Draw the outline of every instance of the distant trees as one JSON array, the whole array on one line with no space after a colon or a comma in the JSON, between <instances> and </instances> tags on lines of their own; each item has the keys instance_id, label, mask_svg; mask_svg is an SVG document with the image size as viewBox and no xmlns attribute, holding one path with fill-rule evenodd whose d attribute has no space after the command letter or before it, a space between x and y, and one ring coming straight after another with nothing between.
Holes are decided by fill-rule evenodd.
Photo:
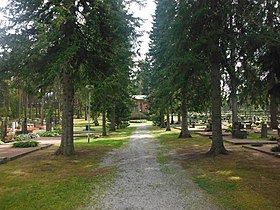
<instances>
[{"instance_id":1,"label":"distant trees","mask_svg":"<svg viewBox=\"0 0 280 210\"><path fill-rule=\"evenodd\" d=\"M190 110L203 110L211 100L213 134L212 139L212 145L209 153L214 155L226 153L222 138L221 117L222 95L230 98L233 123L237 122L238 104L246 98L246 102L258 104L265 102L268 97L268 90L272 93L276 88L277 81L275 77L279 71L279 54L278 49L280 37L279 30L280 22L279 17L279 3L275 1L253 1L249 0L243 1L214 1L210 0L196 1L192 0L184 1L174 1L158 0L153 29L151 37L152 41L150 54L152 62L151 67L152 74L151 97L155 97L155 103L161 104L157 96L162 90L167 90L160 99L163 104L170 104L166 96L180 96L183 117L187 116L186 107ZM270 102L272 127L276 127L277 106L272 94ZM187 122L183 118L182 133L186 133L183 126L187 126ZM221 82L226 89L221 93Z\"/></svg>"},{"instance_id":2,"label":"distant trees","mask_svg":"<svg viewBox=\"0 0 280 210\"><path fill-rule=\"evenodd\" d=\"M113 104L116 100L114 96L120 96L119 91L128 91L132 51L132 44L134 33L134 21L128 13L125 6L125 1L120 0L114 1L109 0L103 1L74 0L70 1L41 1L33 0L29 1L11 0L9 4L5 9L9 11L9 20L12 24L1 30L1 67L0 69L2 74L9 74L19 79L26 80L33 78L32 83L37 89L42 89L51 85L53 81L57 79L60 83L62 91L62 104L61 108L62 112L62 131L61 144L57 154L70 155L74 154L73 133L74 95L78 87L85 87L86 84L93 84L97 88L101 84L102 88L96 94L102 94L102 112L105 117L109 106L116 107ZM122 95L129 97L127 93Z\"/></svg>"}]
</instances>

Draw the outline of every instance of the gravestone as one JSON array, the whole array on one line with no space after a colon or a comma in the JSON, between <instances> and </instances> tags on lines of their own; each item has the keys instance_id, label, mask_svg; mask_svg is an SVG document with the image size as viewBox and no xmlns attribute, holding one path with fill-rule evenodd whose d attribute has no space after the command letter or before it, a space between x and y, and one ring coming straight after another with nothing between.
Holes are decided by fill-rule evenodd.
<instances>
[{"instance_id":1,"label":"gravestone","mask_svg":"<svg viewBox=\"0 0 280 210\"><path fill-rule=\"evenodd\" d=\"M232 133L232 137L234 138L241 139L247 139L247 131L242 131L240 130L244 128L244 125L241 124L241 122L235 122L234 125Z\"/></svg>"},{"instance_id":2,"label":"gravestone","mask_svg":"<svg viewBox=\"0 0 280 210\"><path fill-rule=\"evenodd\" d=\"M28 133L27 126L27 119L25 118L23 118L22 123L22 134L27 134Z\"/></svg>"},{"instance_id":3,"label":"gravestone","mask_svg":"<svg viewBox=\"0 0 280 210\"><path fill-rule=\"evenodd\" d=\"M267 129L267 124L264 122L262 122L261 131L261 138L267 138L268 137L267 135L268 127Z\"/></svg>"}]
</instances>

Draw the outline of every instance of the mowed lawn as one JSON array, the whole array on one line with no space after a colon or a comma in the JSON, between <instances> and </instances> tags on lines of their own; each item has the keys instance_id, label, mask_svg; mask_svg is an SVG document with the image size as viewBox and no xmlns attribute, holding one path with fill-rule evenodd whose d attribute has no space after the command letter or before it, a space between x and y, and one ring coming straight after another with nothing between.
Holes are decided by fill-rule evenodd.
<instances>
[{"instance_id":1,"label":"mowed lawn","mask_svg":"<svg viewBox=\"0 0 280 210\"><path fill-rule=\"evenodd\" d=\"M58 146L52 146L51 148L35 152L5 164L0 165L0 210L13 209L17 210L42 209L74 209L81 208L95 202L94 197L100 195L105 190L107 182L111 180L114 176L115 169L112 167L102 168L98 168L99 164L109 151L113 149L121 146L128 141L130 136L135 129L133 126L113 133L109 133L109 137L104 137L93 140L88 145L86 137L75 140L75 149L76 153L73 157L56 156L54 154Z\"/></svg>"},{"instance_id":2,"label":"mowed lawn","mask_svg":"<svg viewBox=\"0 0 280 210\"><path fill-rule=\"evenodd\" d=\"M280 190L280 158L278 158L250 150L245 149L240 146L236 146L225 143L226 148L231 152L227 155L222 155L215 157L206 156L205 153L210 149L211 141L208 137L202 137L196 134L190 139L178 139L179 131L174 129L170 132L166 132L162 129L154 127L152 129L154 134L158 139L163 147L158 155L158 159L161 164L163 170L166 169L165 165L172 161L177 161L186 171L186 176L190 175L195 183L207 193L211 196L214 202L226 209L276 209L280 209L279 188Z\"/></svg>"}]
</instances>

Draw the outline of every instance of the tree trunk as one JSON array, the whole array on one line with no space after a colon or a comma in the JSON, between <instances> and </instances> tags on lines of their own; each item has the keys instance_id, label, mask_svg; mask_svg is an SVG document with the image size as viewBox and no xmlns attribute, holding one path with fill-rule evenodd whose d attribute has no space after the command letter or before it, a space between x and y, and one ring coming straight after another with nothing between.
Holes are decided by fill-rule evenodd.
<instances>
[{"instance_id":1,"label":"tree trunk","mask_svg":"<svg viewBox=\"0 0 280 210\"><path fill-rule=\"evenodd\" d=\"M170 124L170 117L169 110L167 107L167 114L166 112L167 116L167 122L166 131L171 131Z\"/></svg>"},{"instance_id":2,"label":"tree trunk","mask_svg":"<svg viewBox=\"0 0 280 210\"><path fill-rule=\"evenodd\" d=\"M21 107L22 96L20 90L18 90L18 123L22 122L21 121L21 111L22 105Z\"/></svg>"},{"instance_id":3,"label":"tree trunk","mask_svg":"<svg viewBox=\"0 0 280 210\"><path fill-rule=\"evenodd\" d=\"M211 87L212 85L211 92L212 112L212 145L210 150L207 154L214 155L223 154L227 153L223 143L222 133L221 118L221 92L220 81L221 77L219 61L218 63L217 59L218 55L217 51L215 52L217 53L213 52L212 56L211 77Z\"/></svg>"},{"instance_id":4,"label":"tree trunk","mask_svg":"<svg viewBox=\"0 0 280 210\"><path fill-rule=\"evenodd\" d=\"M24 93L24 118L27 118L28 106L28 95L25 91Z\"/></svg>"},{"instance_id":5,"label":"tree trunk","mask_svg":"<svg viewBox=\"0 0 280 210\"><path fill-rule=\"evenodd\" d=\"M174 124L174 116L172 112L171 117L171 124Z\"/></svg>"},{"instance_id":6,"label":"tree trunk","mask_svg":"<svg viewBox=\"0 0 280 210\"><path fill-rule=\"evenodd\" d=\"M181 107L182 117L181 132L179 136L179 138L190 138L191 136L191 135L188 129L188 117L187 108L186 97L185 93L182 93L181 100Z\"/></svg>"},{"instance_id":7,"label":"tree trunk","mask_svg":"<svg viewBox=\"0 0 280 210\"><path fill-rule=\"evenodd\" d=\"M160 111L160 126L161 128L165 128L166 126L165 127L164 116L164 112L162 111Z\"/></svg>"},{"instance_id":8,"label":"tree trunk","mask_svg":"<svg viewBox=\"0 0 280 210\"><path fill-rule=\"evenodd\" d=\"M7 135L7 120L2 120L1 129L1 139L0 140L3 140Z\"/></svg>"},{"instance_id":9,"label":"tree trunk","mask_svg":"<svg viewBox=\"0 0 280 210\"><path fill-rule=\"evenodd\" d=\"M99 126L98 118L100 114L99 113L95 115L94 116L94 124L95 126Z\"/></svg>"},{"instance_id":10,"label":"tree trunk","mask_svg":"<svg viewBox=\"0 0 280 210\"><path fill-rule=\"evenodd\" d=\"M35 117L38 118L38 104L36 100L35 109Z\"/></svg>"},{"instance_id":11,"label":"tree trunk","mask_svg":"<svg viewBox=\"0 0 280 210\"><path fill-rule=\"evenodd\" d=\"M59 150L58 149L57 154L60 154L70 156L74 154L74 150L73 131L73 113L74 87L73 80L74 80L73 76L71 74L71 69L69 68L64 68L63 70L62 83L63 92L62 97L63 101L62 102L62 129L61 142Z\"/></svg>"},{"instance_id":12,"label":"tree trunk","mask_svg":"<svg viewBox=\"0 0 280 210\"><path fill-rule=\"evenodd\" d=\"M271 128L274 129L278 129L278 122L277 117L278 113L277 100L274 95L270 95L270 110ZM276 79L274 73L270 73L270 88L272 88L276 83Z\"/></svg>"},{"instance_id":13,"label":"tree trunk","mask_svg":"<svg viewBox=\"0 0 280 210\"><path fill-rule=\"evenodd\" d=\"M116 131L116 117L115 110L116 112L115 108L115 104L112 109L111 116L111 117L110 131Z\"/></svg>"},{"instance_id":14,"label":"tree trunk","mask_svg":"<svg viewBox=\"0 0 280 210\"><path fill-rule=\"evenodd\" d=\"M33 107L33 103L31 98L30 96L29 105L29 119L32 119L33 118L32 113Z\"/></svg>"},{"instance_id":15,"label":"tree trunk","mask_svg":"<svg viewBox=\"0 0 280 210\"><path fill-rule=\"evenodd\" d=\"M104 96L103 104L102 117L102 136L107 136L106 125L106 101Z\"/></svg>"},{"instance_id":16,"label":"tree trunk","mask_svg":"<svg viewBox=\"0 0 280 210\"><path fill-rule=\"evenodd\" d=\"M85 118L83 119L87 120L87 114L88 116L87 111L87 99L85 100L85 104L84 109L85 107L84 111L85 115L84 114Z\"/></svg>"},{"instance_id":17,"label":"tree trunk","mask_svg":"<svg viewBox=\"0 0 280 210\"><path fill-rule=\"evenodd\" d=\"M46 119L46 131L47 131L51 132L52 130L52 126L51 125L52 123L51 116L48 116Z\"/></svg>"},{"instance_id":18,"label":"tree trunk","mask_svg":"<svg viewBox=\"0 0 280 210\"><path fill-rule=\"evenodd\" d=\"M278 127L278 122L277 117L278 113L278 109L275 96L271 95L270 96L270 108L271 124L271 128L273 129L277 129Z\"/></svg>"},{"instance_id":19,"label":"tree trunk","mask_svg":"<svg viewBox=\"0 0 280 210\"><path fill-rule=\"evenodd\" d=\"M231 102L232 118L232 127L234 130L234 126L238 123L238 107L237 100L236 87L234 82L232 80L231 84L231 91L230 98ZM231 79L233 80L235 79Z\"/></svg>"},{"instance_id":20,"label":"tree trunk","mask_svg":"<svg viewBox=\"0 0 280 210\"><path fill-rule=\"evenodd\" d=\"M182 113L178 112L178 124L182 123L181 122L181 114Z\"/></svg>"},{"instance_id":21,"label":"tree trunk","mask_svg":"<svg viewBox=\"0 0 280 210\"><path fill-rule=\"evenodd\" d=\"M41 118L41 125L44 125L44 111L45 101L45 97L43 94L41 104L41 110L40 108L41 112L40 110Z\"/></svg>"}]
</instances>

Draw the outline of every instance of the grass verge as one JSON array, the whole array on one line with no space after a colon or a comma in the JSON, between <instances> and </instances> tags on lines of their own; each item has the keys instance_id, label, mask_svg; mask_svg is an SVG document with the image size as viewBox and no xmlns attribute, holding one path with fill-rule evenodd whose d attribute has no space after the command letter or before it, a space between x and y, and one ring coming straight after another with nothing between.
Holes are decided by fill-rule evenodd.
<instances>
[{"instance_id":1,"label":"grass verge","mask_svg":"<svg viewBox=\"0 0 280 210\"><path fill-rule=\"evenodd\" d=\"M77 209L88 205L89 203L94 204L95 200L92 196L98 197L106 189L98 187L113 179L115 170L114 168L98 168L99 164L108 152L123 145L128 139L135 128L131 127L109 134L106 138L100 138L88 144L86 138L75 141L75 146L76 154L71 157L57 156L53 155L57 148L56 146L33 153L13 161L11 161L6 164L0 165L0 209L14 209L12 210L23 209L29 210L36 209Z\"/></svg>"},{"instance_id":2,"label":"grass verge","mask_svg":"<svg viewBox=\"0 0 280 210\"><path fill-rule=\"evenodd\" d=\"M162 166L171 161L178 161L182 167L188 171L187 177L190 173L194 182L209 194L210 194L214 201L226 209L280 209L280 203L278 191L280 186L280 167L279 169L280 159L253 151L244 149L239 146L232 145L225 143L227 149L231 150L230 154L213 157L206 156L205 153L210 149L211 141L206 137L202 137L194 134L192 139L178 139L179 131L175 130L168 132L154 127L152 131L163 147L163 153L159 154L159 161ZM174 155L167 155L169 151L176 151Z\"/></svg>"}]
</instances>

